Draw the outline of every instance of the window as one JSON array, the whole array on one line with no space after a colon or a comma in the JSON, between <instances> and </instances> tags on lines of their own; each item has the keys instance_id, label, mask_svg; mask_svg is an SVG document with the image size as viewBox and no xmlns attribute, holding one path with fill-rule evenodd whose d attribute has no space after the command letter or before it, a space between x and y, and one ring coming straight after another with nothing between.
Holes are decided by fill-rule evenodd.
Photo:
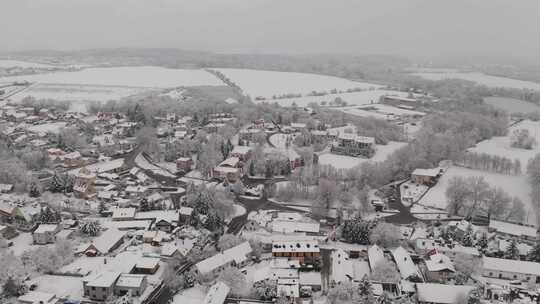
<instances>
[{"instance_id":1,"label":"window","mask_svg":"<svg viewBox=\"0 0 540 304\"><path fill-rule=\"evenodd\" d=\"M493 273L491 272L490 271L489 276L493 276Z\"/></svg>"},{"instance_id":2,"label":"window","mask_svg":"<svg viewBox=\"0 0 540 304\"><path fill-rule=\"evenodd\" d=\"M536 279L536 283L539 284L540 284L540 277L537 276Z\"/></svg>"},{"instance_id":3,"label":"window","mask_svg":"<svg viewBox=\"0 0 540 304\"><path fill-rule=\"evenodd\" d=\"M97 289L95 287L91 287L92 291L93 290Z\"/></svg>"},{"instance_id":4,"label":"window","mask_svg":"<svg viewBox=\"0 0 540 304\"><path fill-rule=\"evenodd\" d=\"M513 278L516 279L517 279L517 275L513 275Z\"/></svg>"}]
</instances>

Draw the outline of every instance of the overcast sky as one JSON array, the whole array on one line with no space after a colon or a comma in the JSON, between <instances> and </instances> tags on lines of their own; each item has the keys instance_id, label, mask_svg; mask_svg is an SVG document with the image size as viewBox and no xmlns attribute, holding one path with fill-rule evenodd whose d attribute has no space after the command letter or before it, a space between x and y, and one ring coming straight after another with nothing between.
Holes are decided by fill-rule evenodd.
<instances>
[{"instance_id":1,"label":"overcast sky","mask_svg":"<svg viewBox=\"0 0 540 304\"><path fill-rule=\"evenodd\" d=\"M273 0L0 0L0 51L39 49L58 49L63 50L93 48L138 47L167 47L218 52L253 53L343 53L372 54L377 53L415 55L467 54L506 55L540 57L540 0Z\"/></svg>"}]
</instances>

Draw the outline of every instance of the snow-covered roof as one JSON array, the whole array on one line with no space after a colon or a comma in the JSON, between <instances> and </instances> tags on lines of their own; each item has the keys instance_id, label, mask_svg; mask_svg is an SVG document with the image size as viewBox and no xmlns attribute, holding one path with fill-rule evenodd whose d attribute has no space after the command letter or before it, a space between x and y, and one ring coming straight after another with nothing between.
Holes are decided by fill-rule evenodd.
<instances>
[{"instance_id":1,"label":"snow-covered roof","mask_svg":"<svg viewBox=\"0 0 540 304\"><path fill-rule=\"evenodd\" d=\"M104 232L99 236L94 239L92 243L97 250L102 253L107 253L125 236L126 232L111 228Z\"/></svg>"},{"instance_id":2,"label":"snow-covered roof","mask_svg":"<svg viewBox=\"0 0 540 304\"><path fill-rule=\"evenodd\" d=\"M112 171L120 168L125 165L124 164L124 160L123 158L119 158L114 160L95 163L82 168L79 168L69 171L70 174L75 175L76 175L84 168L93 173L102 173Z\"/></svg>"},{"instance_id":3,"label":"snow-covered roof","mask_svg":"<svg viewBox=\"0 0 540 304\"><path fill-rule=\"evenodd\" d=\"M272 244L272 252L320 252L318 241L314 240L305 240L303 241L274 241Z\"/></svg>"},{"instance_id":4,"label":"snow-covered roof","mask_svg":"<svg viewBox=\"0 0 540 304\"><path fill-rule=\"evenodd\" d=\"M514 273L529 274L537 276L540 276L540 263L525 261L505 259L495 258L483 256L483 268L486 270L494 270L498 271Z\"/></svg>"},{"instance_id":5,"label":"snow-covered roof","mask_svg":"<svg viewBox=\"0 0 540 304\"><path fill-rule=\"evenodd\" d=\"M140 288L144 281L145 277L145 275L135 274L121 274L116 282L116 286L122 288Z\"/></svg>"},{"instance_id":6,"label":"snow-covered roof","mask_svg":"<svg viewBox=\"0 0 540 304\"><path fill-rule=\"evenodd\" d=\"M42 292L38 291L31 291L19 297L18 300L20 303L29 304L39 304L37 303L50 304L55 303L57 299L55 294Z\"/></svg>"},{"instance_id":7,"label":"snow-covered roof","mask_svg":"<svg viewBox=\"0 0 540 304\"><path fill-rule=\"evenodd\" d=\"M204 299L203 304L223 304L230 290L230 289L225 283L221 282L217 282L217 283L210 287Z\"/></svg>"},{"instance_id":8,"label":"snow-covered roof","mask_svg":"<svg viewBox=\"0 0 540 304\"><path fill-rule=\"evenodd\" d=\"M179 210L179 214L186 215L191 215L193 212L193 208L182 206Z\"/></svg>"},{"instance_id":9,"label":"snow-covered roof","mask_svg":"<svg viewBox=\"0 0 540 304\"><path fill-rule=\"evenodd\" d=\"M518 236L524 236L536 238L537 234L537 231L536 227L530 226L521 225L507 222L499 221L490 219L489 229L493 229L501 233Z\"/></svg>"},{"instance_id":10,"label":"snow-covered roof","mask_svg":"<svg viewBox=\"0 0 540 304\"><path fill-rule=\"evenodd\" d=\"M298 232L318 233L320 229L320 223L316 222L295 221L287 220L273 220L272 223L272 231L283 233Z\"/></svg>"},{"instance_id":11,"label":"snow-covered roof","mask_svg":"<svg viewBox=\"0 0 540 304\"><path fill-rule=\"evenodd\" d=\"M249 242L246 241L236 246L226 250L222 253L231 258L238 264L246 260L251 253L252 249L249 243Z\"/></svg>"},{"instance_id":12,"label":"snow-covered roof","mask_svg":"<svg viewBox=\"0 0 540 304\"><path fill-rule=\"evenodd\" d=\"M141 257L137 262L135 267L137 268L146 269L152 269L156 268L159 264L159 258Z\"/></svg>"},{"instance_id":13,"label":"snow-covered roof","mask_svg":"<svg viewBox=\"0 0 540 304\"><path fill-rule=\"evenodd\" d=\"M300 272L299 275L299 281L301 285L322 285L322 282L321 273L317 271L312 271L310 272Z\"/></svg>"},{"instance_id":14,"label":"snow-covered roof","mask_svg":"<svg viewBox=\"0 0 540 304\"><path fill-rule=\"evenodd\" d=\"M218 166L219 167L236 167L240 160L238 157L229 157L221 162Z\"/></svg>"},{"instance_id":15,"label":"snow-covered roof","mask_svg":"<svg viewBox=\"0 0 540 304\"><path fill-rule=\"evenodd\" d=\"M455 272L455 269L453 264L449 257L443 254L438 253L431 255L428 260L427 258L425 261L428 271L432 272L447 271Z\"/></svg>"},{"instance_id":16,"label":"snow-covered roof","mask_svg":"<svg viewBox=\"0 0 540 304\"><path fill-rule=\"evenodd\" d=\"M450 285L430 283L417 283L416 286L418 301L424 303L456 304L463 296L467 296L475 287L474 286L458 285Z\"/></svg>"},{"instance_id":17,"label":"snow-covered roof","mask_svg":"<svg viewBox=\"0 0 540 304\"><path fill-rule=\"evenodd\" d=\"M415 169L412 173L412 175L421 176L436 177L440 172L438 168L434 168L430 169Z\"/></svg>"},{"instance_id":18,"label":"snow-covered roof","mask_svg":"<svg viewBox=\"0 0 540 304\"><path fill-rule=\"evenodd\" d=\"M40 224L36 230L35 229L34 233L40 233L53 232L57 230L58 226L57 224Z\"/></svg>"},{"instance_id":19,"label":"snow-covered roof","mask_svg":"<svg viewBox=\"0 0 540 304\"><path fill-rule=\"evenodd\" d=\"M96 275L91 278L86 285L90 287L111 287L116 281L120 275L121 274L120 272L112 271L104 271Z\"/></svg>"},{"instance_id":20,"label":"snow-covered roof","mask_svg":"<svg viewBox=\"0 0 540 304\"><path fill-rule=\"evenodd\" d=\"M360 136L356 134L350 133L340 133L338 136L339 139L344 140L349 140L357 142L371 144L375 144L375 138L372 137Z\"/></svg>"},{"instance_id":21,"label":"snow-covered roof","mask_svg":"<svg viewBox=\"0 0 540 304\"><path fill-rule=\"evenodd\" d=\"M420 277L418 270L416 266L412 260L410 254L401 246L392 251L392 253L395 261L401 275L403 279L407 279L412 276L416 276Z\"/></svg>"},{"instance_id":22,"label":"snow-covered roof","mask_svg":"<svg viewBox=\"0 0 540 304\"><path fill-rule=\"evenodd\" d=\"M177 221L178 219L178 214L176 210L152 210L154 211L137 212L135 216L135 219L142 219L159 221L160 220L165 220L172 223L173 221Z\"/></svg>"},{"instance_id":23,"label":"snow-covered roof","mask_svg":"<svg viewBox=\"0 0 540 304\"><path fill-rule=\"evenodd\" d=\"M233 151L232 149L231 154L239 154L243 155L249 153L252 149L252 147L248 146L234 146Z\"/></svg>"},{"instance_id":24,"label":"snow-covered roof","mask_svg":"<svg viewBox=\"0 0 540 304\"><path fill-rule=\"evenodd\" d=\"M118 220L130 218L135 218L136 208L114 208L112 218Z\"/></svg>"},{"instance_id":25,"label":"snow-covered roof","mask_svg":"<svg viewBox=\"0 0 540 304\"><path fill-rule=\"evenodd\" d=\"M368 250L368 258L370 265L371 269L374 269L379 263L383 263L386 261L383 250L378 246L376 245L372 245Z\"/></svg>"}]
</instances>

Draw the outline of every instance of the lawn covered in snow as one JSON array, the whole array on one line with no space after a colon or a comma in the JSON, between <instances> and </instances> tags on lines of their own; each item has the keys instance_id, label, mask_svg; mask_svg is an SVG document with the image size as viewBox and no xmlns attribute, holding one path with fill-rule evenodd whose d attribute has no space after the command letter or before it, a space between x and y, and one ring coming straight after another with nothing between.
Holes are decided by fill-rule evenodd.
<instances>
[{"instance_id":1,"label":"lawn covered in snow","mask_svg":"<svg viewBox=\"0 0 540 304\"><path fill-rule=\"evenodd\" d=\"M398 149L408 144L405 142L396 142L392 141L385 145L377 145L375 154L371 159L339 155L330 153L326 153L319 156L319 164L323 165L327 164L333 166L337 169L348 169L361 164L365 162L377 162L384 161L390 154Z\"/></svg>"},{"instance_id":2,"label":"lawn covered in snow","mask_svg":"<svg viewBox=\"0 0 540 304\"><path fill-rule=\"evenodd\" d=\"M475 147L468 149L468 151L480 153L485 153L502 157L506 157L512 160L519 159L522 167L522 173L526 173L526 167L529 160L533 158L538 153L540 153L540 122L525 120L509 128L507 136L498 137L494 137L488 140L485 140L477 144ZM534 137L538 143L530 150L511 147L511 137L514 131L524 129L529 130L529 135Z\"/></svg>"},{"instance_id":3,"label":"lawn covered in snow","mask_svg":"<svg viewBox=\"0 0 540 304\"><path fill-rule=\"evenodd\" d=\"M486 103L512 114L513 113L529 113L533 112L540 111L540 107L535 104L531 102L518 99L503 97L487 97L483 99Z\"/></svg>"},{"instance_id":4,"label":"lawn covered in snow","mask_svg":"<svg viewBox=\"0 0 540 304\"><path fill-rule=\"evenodd\" d=\"M139 94L150 90L146 88L125 87L117 86L76 85L62 84L49 84L37 83L9 98L13 102L18 102L26 97L32 97L36 99L51 99L63 101L73 101L77 102L94 101L102 102L110 100L117 100L126 97Z\"/></svg>"},{"instance_id":5,"label":"lawn covered in snow","mask_svg":"<svg viewBox=\"0 0 540 304\"><path fill-rule=\"evenodd\" d=\"M372 104L368 105L351 107L347 107L339 108L343 112L357 116L364 117L372 117L385 120L389 119L393 119L397 118L401 116L417 116L421 117L425 115L425 113L417 111L405 109L400 108L384 104Z\"/></svg>"},{"instance_id":6,"label":"lawn covered in snow","mask_svg":"<svg viewBox=\"0 0 540 304\"><path fill-rule=\"evenodd\" d=\"M134 66L130 67L88 68L80 71L70 72L55 72L51 73L19 76L6 77L0 78L0 82L26 81L47 84L91 85L100 86L118 86L148 88L169 88L181 86L223 85L225 84L213 75L204 70L194 69L170 69L161 67L147 66Z\"/></svg>"},{"instance_id":7,"label":"lawn covered in snow","mask_svg":"<svg viewBox=\"0 0 540 304\"><path fill-rule=\"evenodd\" d=\"M334 89L341 91L358 88L363 89L377 88L382 87L379 85L353 81L342 78L316 74L272 71L243 69L214 68L213 70L221 72L228 78L242 89L244 94L251 96L254 100L257 97L263 97L268 99L275 95L277 96L287 94L300 94L303 96L312 92L330 91Z\"/></svg>"},{"instance_id":8,"label":"lawn covered in snow","mask_svg":"<svg viewBox=\"0 0 540 304\"><path fill-rule=\"evenodd\" d=\"M39 68L44 69L53 68L57 68L57 66L32 62L15 60L7 60L4 59L0 60L0 68L12 68L16 67L23 68Z\"/></svg>"},{"instance_id":9,"label":"lawn covered in snow","mask_svg":"<svg viewBox=\"0 0 540 304\"><path fill-rule=\"evenodd\" d=\"M498 87L505 87L510 88L525 89L540 90L540 84L535 82L525 81L510 78L487 75L483 73L477 72L455 72L448 71L444 72L438 72L416 73L412 74L426 79L433 80L456 79L460 79L475 82L478 84L493 88Z\"/></svg>"},{"instance_id":10,"label":"lawn covered in snow","mask_svg":"<svg viewBox=\"0 0 540 304\"><path fill-rule=\"evenodd\" d=\"M195 287L189 288L181 291L173 297L172 304L199 304L204 302L204 299L206 295L206 291L204 287L200 285L196 285Z\"/></svg>"},{"instance_id":11,"label":"lawn covered in snow","mask_svg":"<svg viewBox=\"0 0 540 304\"><path fill-rule=\"evenodd\" d=\"M464 177L479 176L483 176L486 182L492 187L500 187L511 196L519 198L524 204L528 218L527 223L532 224L536 224L535 212L529 195L532 189L525 175L516 176L512 175L507 175L453 166L446 171L435 186L429 190L427 194L419 201L419 204L430 207L433 207L441 209L446 209L447 203L446 194L446 190L451 179L458 176Z\"/></svg>"},{"instance_id":12,"label":"lawn covered in snow","mask_svg":"<svg viewBox=\"0 0 540 304\"><path fill-rule=\"evenodd\" d=\"M350 106L368 105L371 104L378 103L381 96L386 95L391 95L403 97L407 97L408 93L396 91L376 89L377 90L368 90L356 92L344 93L330 94L322 96L306 96L294 98L290 98L271 100L266 100L269 102L276 102L280 105L286 107L291 107L293 103L300 107L306 107L311 103L315 103L320 105L323 103L329 104L339 97Z\"/></svg>"}]
</instances>

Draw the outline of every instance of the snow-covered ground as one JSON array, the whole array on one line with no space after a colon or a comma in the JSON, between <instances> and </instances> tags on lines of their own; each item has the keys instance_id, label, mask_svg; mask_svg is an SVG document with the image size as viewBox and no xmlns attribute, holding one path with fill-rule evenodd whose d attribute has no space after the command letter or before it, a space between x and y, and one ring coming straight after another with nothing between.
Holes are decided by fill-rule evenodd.
<instances>
[{"instance_id":1,"label":"snow-covered ground","mask_svg":"<svg viewBox=\"0 0 540 304\"><path fill-rule=\"evenodd\" d=\"M204 299L206 295L206 291L205 291L203 286L197 285L195 287L189 288L181 291L173 297L172 304L199 304L204 302Z\"/></svg>"},{"instance_id":2,"label":"snow-covered ground","mask_svg":"<svg viewBox=\"0 0 540 304\"><path fill-rule=\"evenodd\" d=\"M4 59L0 60L0 68L12 68L16 67L23 68L39 68L43 69L52 68L56 68L57 66L32 62L15 60L7 60Z\"/></svg>"},{"instance_id":3,"label":"snow-covered ground","mask_svg":"<svg viewBox=\"0 0 540 304\"><path fill-rule=\"evenodd\" d=\"M471 81L483 85L490 87L504 87L521 89L525 89L540 90L540 84L535 82L525 81L510 78L487 75L482 73L476 72L431 72L427 73L413 73L413 75L419 76L423 78L432 80L455 79L461 79Z\"/></svg>"},{"instance_id":4,"label":"snow-covered ground","mask_svg":"<svg viewBox=\"0 0 540 304\"><path fill-rule=\"evenodd\" d=\"M139 154L135 159L135 163L139 168L153 172L155 174L163 176L172 178L176 178L176 176L164 169L151 163L141 154Z\"/></svg>"},{"instance_id":5,"label":"snow-covered ground","mask_svg":"<svg viewBox=\"0 0 540 304\"><path fill-rule=\"evenodd\" d=\"M287 94L300 94L303 96L313 92L329 91L335 89L339 91L344 91L348 89L360 88L361 89L380 88L380 85L353 81L342 78L330 76L314 74L257 70L242 69L214 68L223 74L242 89L245 94L250 96L254 99L258 97L272 98L275 94L277 96Z\"/></svg>"},{"instance_id":6,"label":"snow-covered ground","mask_svg":"<svg viewBox=\"0 0 540 304\"><path fill-rule=\"evenodd\" d=\"M470 152L484 153L508 158L512 160L519 159L522 166L522 172L525 173L528 161L533 158L538 153L540 153L540 122L536 122L525 120L509 128L507 136L499 137L494 137L488 140L483 141L479 143L474 147L469 149ZM534 148L530 150L511 147L511 137L514 131L524 129L529 130L529 135L535 138L538 144Z\"/></svg>"},{"instance_id":7,"label":"snow-covered ground","mask_svg":"<svg viewBox=\"0 0 540 304\"><path fill-rule=\"evenodd\" d=\"M338 155L330 153L326 153L319 156L319 164L326 164L331 165L338 169L346 169L351 168L365 162L377 162L384 161L390 154L398 149L408 144L404 142L395 142L391 141L386 145L377 145L375 154L371 159L363 158L353 157L342 155Z\"/></svg>"},{"instance_id":8,"label":"snow-covered ground","mask_svg":"<svg viewBox=\"0 0 540 304\"><path fill-rule=\"evenodd\" d=\"M275 147L281 149L287 149L286 144L288 140L291 142L291 146L293 140L295 136L294 134L290 134L276 133L278 134L273 134L269 139L270 143Z\"/></svg>"},{"instance_id":9,"label":"snow-covered ground","mask_svg":"<svg viewBox=\"0 0 540 304\"><path fill-rule=\"evenodd\" d=\"M531 102L518 99L502 97L487 97L483 100L488 104L492 105L495 107L506 111L509 113L528 113L533 112L540 111L540 107L535 104Z\"/></svg>"},{"instance_id":10,"label":"snow-covered ground","mask_svg":"<svg viewBox=\"0 0 540 304\"><path fill-rule=\"evenodd\" d=\"M418 201L421 197L428 189L428 187L424 185L420 184L413 183L411 180L400 185L400 189L401 199L403 203L405 206L409 206L414 203Z\"/></svg>"},{"instance_id":11,"label":"snow-covered ground","mask_svg":"<svg viewBox=\"0 0 540 304\"><path fill-rule=\"evenodd\" d=\"M10 97L10 101L14 102L18 102L26 97L32 97L36 99L51 99L63 101L84 102L92 101L103 102L110 100L117 100L126 97L139 94L148 91L148 88L125 87L119 86L76 85L64 84L48 84L38 83L31 86L27 89Z\"/></svg>"},{"instance_id":12,"label":"snow-covered ground","mask_svg":"<svg viewBox=\"0 0 540 304\"><path fill-rule=\"evenodd\" d=\"M306 96L294 98L290 98L271 100L267 100L270 102L276 102L282 106L289 107L293 105L293 103L300 107L307 107L311 103L315 103L321 105L321 103L325 103L327 105L338 97L347 103L348 106L353 106L366 105L378 103L381 96L386 95L393 95L403 97L407 97L407 93L403 92L375 89L377 90L368 90L356 92L344 93L330 94L322 96Z\"/></svg>"},{"instance_id":13,"label":"snow-covered ground","mask_svg":"<svg viewBox=\"0 0 540 304\"><path fill-rule=\"evenodd\" d=\"M13 242L13 246L9 247L8 250L12 251L15 255L19 256L23 254L25 251L35 249L41 247L53 247L54 245L55 244L39 245L34 245L33 242L33 238L31 233L25 232L20 232L20 234L16 237L10 240L9 241L9 242Z\"/></svg>"},{"instance_id":14,"label":"snow-covered ground","mask_svg":"<svg viewBox=\"0 0 540 304\"><path fill-rule=\"evenodd\" d=\"M217 86L224 85L219 79L205 70L191 69L172 69L150 66L141 66L139 67L122 67L100 68L90 68L74 72L58 72L42 74L8 77L0 78L0 82L27 81L48 84L92 85L101 86L119 86L145 88L169 88L181 86L188 86L211 85Z\"/></svg>"},{"instance_id":15,"label":"snow-covered ground","mask_svg":"<svg viewBox=\"0 0 540 304\"><path fill-rule=\"evenodd\" d=\"M29 125L27 128L28 131L40 133L39 132L51 133L58 134L62 128L66 126L66 122L57 122L53 123L49 123L37 125Z\"/></svg>"},{"instance_id":16,"label":"snow-covered ground","mask_svg":"<svg viewBox=\"0 0 540 304\"><path fill-rule=\"evenodd\" d=\"M338 108L343 112L354 115L364 117L372 117L380 119L392 119L396 118L400 116L424 116L425 113L417 111L405 109L400 108L384 104L374 104L372 105L368 105L357 107L348 107Z\"/></svg>"},{"instance_id":17,"label":"snow-covered ground","mask_svg":"<svg viewBox=\"0 0 540 304\"><path fill-rule=\"evenodd\" d=\"M47 275L43 275L38 277L31 280L31 284L37 284L36 291L38 291L55 294L57 297L62 298L73 300L83 300L83 286L81 277L67 276Z\"/></svg>"},{"instance_id":18,"label":"snow-covered ground","mask_svg":"<svg viewBox=\"0 0 540 304\"><path fill-rule=\"evenodd\" d=\"M523 202L526 210L527 217L526 222L530 224L536 224L536 218L533 205L530 198L531 187L525 175L514 176L469 169L455 166L449 168L443 175L435 186L428 191L428 192L418 203L424 206L433 207L440 209L446 209L447 203L446 192L449 182L453 177L460 176L464 177L477 176L482 176L489 185L493 187L500 187L506 191L510 196L517 197Z\"/></svg>"}]
</instances>

